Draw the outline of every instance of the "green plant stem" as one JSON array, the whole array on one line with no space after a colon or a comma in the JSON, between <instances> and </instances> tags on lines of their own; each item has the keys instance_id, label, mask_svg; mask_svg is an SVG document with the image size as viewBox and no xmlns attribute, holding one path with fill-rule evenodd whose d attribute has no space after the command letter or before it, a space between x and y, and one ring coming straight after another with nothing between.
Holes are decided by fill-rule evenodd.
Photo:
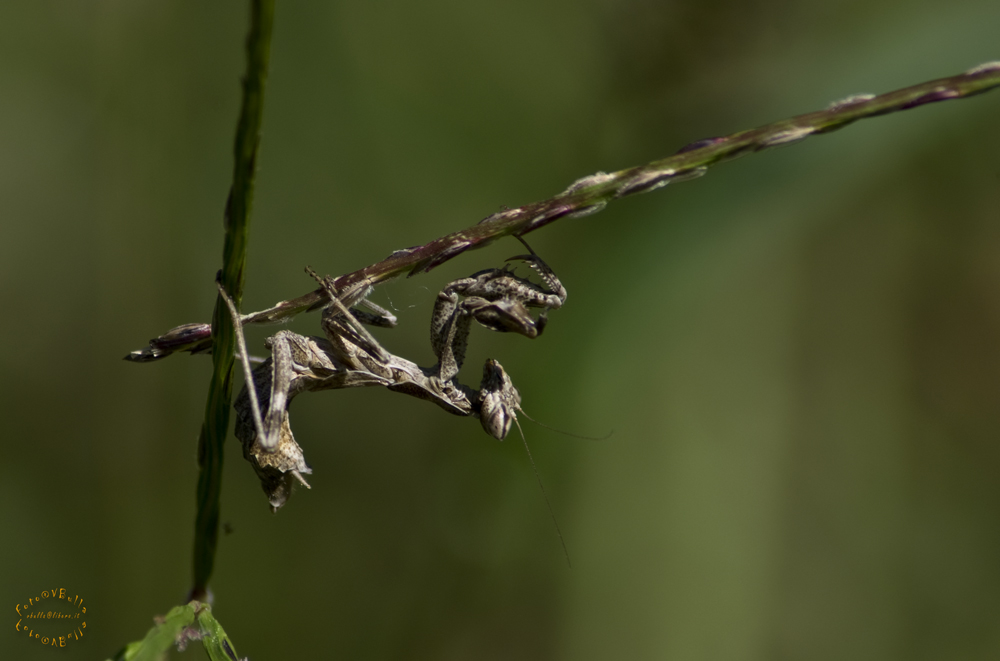
<instances>
[{"instance_id":1,"label":"green plant stem","mask_svg":"<svg viewBox=\"0 0 1000 661\"><path fill-rule=\"evenodd\" d=\"M696 141L682 148L672 156L643 165L611 173L598 173L578 180L561 193L549 199L496 213L469 228L442 237L420 246L395 251L388 258L364 268L338 277L335 283L344 303L351 304L367 293L370 287L404 274L413 275L427 271L468 250L484 247L499 238L510 235L522 236L561 218L578 218L600 211L611 200L660 188L669 184L696 178L706 173L709 167L747 154L800 141L810 136L836 130L858 120L904 110L935 102L969 97L1000 86L1000 62L991 62L954 76L931 81L880 95L858 95L832 104L825 109L726 136ZM198 352L208 350L211 331L207 324L190 324L174 329L151 341L149 347L131 353L125 360L148 363L179 351ZM323 289L319 288L307 294L243 317L243 324L273 323L322 306L329 301Z\"/></svg>"},{"instance_id":2,"label":"green plant stem","mask_svg":"<svg viewBox=\"0 0 1000 661\"><path fill-rule=\"evenodd\" d=\"M250 30L246 42L247 67L243 82L242 102L235 140L233 178L225 210L225 237L220 281L238 308L242 297L247 244L266 78L269 59L274 7L274 0L251 0ZM200 471L197 489L197 510L193 559L193 585L190 598L205 602L208 597L208 583L212 573L218 536L223 450L228 427L232 396L235 335L227 306L220 295L216 302L211 329L213 370L199 442L198 458Z\"/></svg>"}]
</instances>

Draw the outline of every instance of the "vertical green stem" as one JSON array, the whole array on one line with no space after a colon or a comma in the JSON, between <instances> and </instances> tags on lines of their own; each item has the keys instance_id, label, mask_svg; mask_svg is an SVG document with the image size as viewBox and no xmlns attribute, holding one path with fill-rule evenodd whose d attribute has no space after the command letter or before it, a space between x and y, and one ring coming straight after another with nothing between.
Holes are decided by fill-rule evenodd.
<instances>
[{"instance_id":1,"label":"vertical green stem","mask_svg":"<svg viewBox=\"0 0 1000 661\"><path fill-rule=\"evenodd\" d=\"M274 0L251 0L250 28L246 43L247 67L243 82L242 101L234 148L235 159L232 183L225 210L223 267L220 273L221 282L238 307L241 302L252 197L273 21ZM199 478L197 488L197 511L193 560L194 583L191 592L191 599L206 600L217 546L224 442L227 434L231 402L235 336L225 303L218 297L214 311L212 327L213 373L208 395L204 420L199 440Z\"/></svg>"}]
</instances>

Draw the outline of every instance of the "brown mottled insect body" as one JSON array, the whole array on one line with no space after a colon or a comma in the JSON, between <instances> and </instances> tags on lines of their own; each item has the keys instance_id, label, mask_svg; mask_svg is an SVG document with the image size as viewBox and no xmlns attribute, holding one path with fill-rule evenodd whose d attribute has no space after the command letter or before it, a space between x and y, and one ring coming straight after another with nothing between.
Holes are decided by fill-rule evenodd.
<instances>
[{"instance_id":1,"label":"brown mottled insect body","mask_svg":"<svg viewBox=\"0 0 1000 661\"><path fill-rule=\"evenodd\" d=\"M448 284L438 296L432 316L431 341L439 362L429 369L386 351L362 324L390 325L374 315L347 308L330 277L322 278L307 269L332 299L321 315L322 337L308 337L284 330L265 341L272 356L253 371L236 400L236 435L243 445L244 454L257 473L274 511L287 501L294 481L309 486L302 475L312 473L291 431L288 409L293 398L302 392L375 385L433 402L451 414L478 417L488 435L503 441L520 410L521 397L500 363L491 359L486 362L479 390L463 385L456 378L464 360L472 320L498 332L516 332L534 339L544 330L547 310L559 308L566 301L566 290L548 266L534 253L510 259L524 261L541 276L543 287L517 276L509 266L487 270ZM537 320L530 315L530 308L544 309ZM242 335L237 313L232 309L238 334ZM256 413L250 383L262 413ZM368 303L354 295L350 303ZM247 363L245 347L240 352Z\"/></svg>"}]
</instances>

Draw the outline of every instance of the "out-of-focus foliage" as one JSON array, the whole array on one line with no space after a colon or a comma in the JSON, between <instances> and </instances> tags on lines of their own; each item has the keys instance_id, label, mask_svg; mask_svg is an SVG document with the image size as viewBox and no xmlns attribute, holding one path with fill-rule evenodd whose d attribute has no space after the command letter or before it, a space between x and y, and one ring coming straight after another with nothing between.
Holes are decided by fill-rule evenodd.
<instances>
[{"instance_id":1,"label":"out-of-focus foliage","mask_svg":"<svg viewBox=\"0 0 1000 661\"><path fill-rule=\"evenodd\" d=\"M1000 96L989 94L857 124L841 132L715 168L706 178L612 205L597 217L562 221L533 235L533 245L568 285L569 299L537 341L475 329L464 380L475 383L484 357L499 358L522 392L526 411L549 424L610 440L570 440L527 423L526 432L574 561L569 571L522 447L489 439L473 421L448 416L428 404L376 389L298 397L292 422L314 470L312 485L273 517L235 441L228 444L221 515L233 533L221 537L214 580L215 612L242 653L253 657L495 659L996 658L1000 557ZM0 399L4 416L0 556L0 596L10 607L43 587L64 586L89 599L87 639L57 652L9 633L0 637L2 658L105 658L184 598L189 586L197 438L211 361L183 355L146 367L123 362L121 356L175 324L210 319L246 29L246 2L69 2L0 3L0 299L3 305ZM333 274L355 269L511 206L547 197L582 175L647 162L688 142L816 109L852 93L887 91L997 59L997 2L619 2L278 3L244 305L255 310L314 288L302 266ZM381 287L374 299L397 310L401 327L377 334L390 350L430 365L427 321L440 286L523 250L512 241L461 257L426 276ZM304 315L291 328L317 333L317 316ZM268 329L255 329L250 351L261 354Z\"/></svg>"}]
</instances>

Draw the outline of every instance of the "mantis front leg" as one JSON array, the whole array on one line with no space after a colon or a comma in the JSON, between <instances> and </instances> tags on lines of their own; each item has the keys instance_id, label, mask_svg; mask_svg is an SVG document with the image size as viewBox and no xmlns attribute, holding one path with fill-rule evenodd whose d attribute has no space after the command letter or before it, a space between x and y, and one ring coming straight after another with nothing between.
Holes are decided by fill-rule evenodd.
<instances>
[{"instance_id":1,"label":"mantis front leg","mask_svg":"<svg viewBox=\"0 0 1000 661\"><path fill-rule=\"evenodd\" d=\"M567 292L550 267L532 251L530 255L521 255L508 259L524 261L540 275L545 287L538 286L527 279L516 276L509 267L480 271L472 276L449 283L438 295L431 320L431 343L438 360L438 376L447 381L457 375L464 361L472 319L491 330L502 332L516 332L530 338L538 337L546 327L548 310L560 308L567 298ZM536 321L531 315L528 308L542 308L543 312Z\"/></svg>"}]
</instances>

